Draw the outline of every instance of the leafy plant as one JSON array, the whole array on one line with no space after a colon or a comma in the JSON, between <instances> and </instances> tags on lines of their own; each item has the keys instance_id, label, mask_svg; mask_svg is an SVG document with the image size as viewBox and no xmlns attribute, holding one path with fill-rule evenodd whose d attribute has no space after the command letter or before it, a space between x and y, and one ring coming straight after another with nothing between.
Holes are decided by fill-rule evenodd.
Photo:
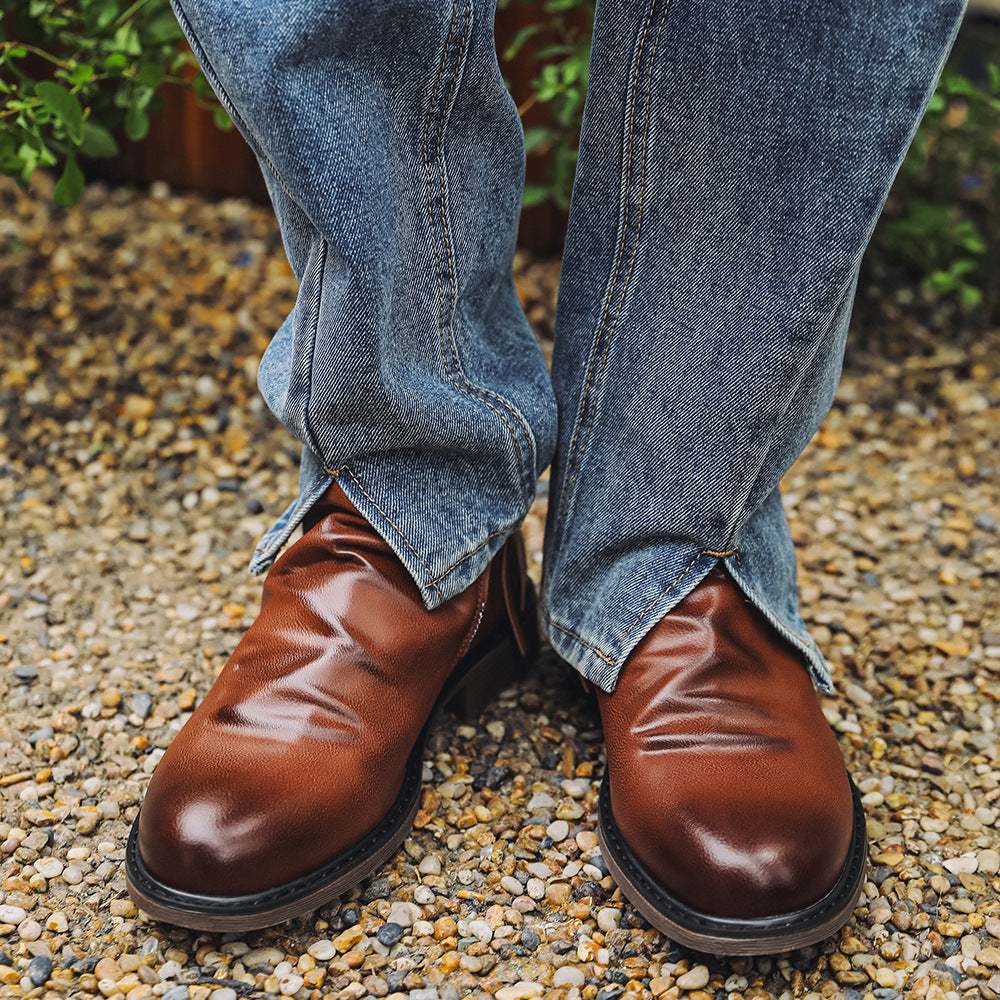
<instances>
[{"instance_id":1,"label":"leafy plant","mask_svg":"<svg viewBox=\"0 0 1000 1000\"><path fill-rule=\"evenodd\" d=\"M82 192L85 178L78 162L83 158L114 157L119 151L114 134L120 127L131 140L141 139L149 129L149 114L163 106L157 91L164 82L191 83L204 99L211 93L206 81L183 71L194 64L194 56L178 46L184 35L165 0L29 0L0 0L0 171L26 185L37 167L54 169L60 175L53 194L58 205L75 204ZM223 110L215 109L220 126L229 123Z\"/></svg>"},{"instance_id":2,"label":"leafy plant","mask_svg":"<svg viewBox=\"0 0 1000 1000\"><path fill-rule=\"evenodd\" d=\"M531 38L542 42L533 52L542 69L532 82L532 93L519 107L523 117L535 104L548 105L552 124L528 126L524 129L527 155L549 156L549 182L545 185L525 185L524 206L531 206L550 198L562 209L568 209L577 159L577 146L589 73L589 59L595 0L544 0L541 6L544 16L519 31L502 53L506 60L515 60ZM530 4L533 0L499 0L498 8L510 7L513 3Z\"/></svg>"},{"instance_id":3,"label":"leafy plant","mask_svg":"<svg viewBox=\"0 0 1000 1000\"><path fill-rule=\"evenodd\" d=\"M999 307L996 280L1000 262L1000 67L991 64L987 67L988 83L982 88L953 68L946 69L899 174L873 242L874 252L913 271L929 300L954 300L967 309L981 308L988 317Z\"/></svg>"}]
</instances>

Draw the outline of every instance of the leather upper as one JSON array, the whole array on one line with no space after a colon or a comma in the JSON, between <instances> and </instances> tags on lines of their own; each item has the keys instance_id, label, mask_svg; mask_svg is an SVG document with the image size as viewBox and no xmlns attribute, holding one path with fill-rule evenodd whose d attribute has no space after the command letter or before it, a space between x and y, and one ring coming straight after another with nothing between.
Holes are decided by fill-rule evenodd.
<instances>
[{"instance_id":1,"label":"leather upper","mask_svg":"<svg viewBox=\"0 0 1000 1000\"><path fill-rule=\"evenodd\" d=\"M661 886L688 906L711 916L749 918L794 912L822 898L838 879L850 847L853 811L850 785L838 743L825 719L803 660L754 608L720 565L651 631L628 658L613 694L597 692L606 741L613 818L634 855Z\"/></svg>"},{"instance_id":2,"label":"leather upper","mask_svg":"<svg viewBox=\"0 0 1000 1000\"><path fill-rule=\"evenodd\" d=\"M361 839L390 809L402 786L406 762L443 686L462 657L506 618L505 601L523 593L523 551L517 534L474 585L428 613L416 587L391 550L334 484L302 537L284 553L266 577L260 615L241 640L210 691L166 751L150 781L139 819L139 847L145 864L156 877L178 889L216 895L250 894L283 884L324 864Z\"/></svg>"}]
</instances>

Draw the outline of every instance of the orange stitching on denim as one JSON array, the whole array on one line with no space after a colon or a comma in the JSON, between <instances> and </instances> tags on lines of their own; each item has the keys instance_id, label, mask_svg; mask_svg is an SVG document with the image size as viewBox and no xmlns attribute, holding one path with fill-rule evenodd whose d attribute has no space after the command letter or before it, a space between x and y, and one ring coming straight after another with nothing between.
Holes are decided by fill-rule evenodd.
<instances>
[{"instance_id":1,"label":"orange stitching on denim","mask_svg":"<svg viewBox=\"0 0 1000 1000\"><path fill-rule=\"evenodd\" d=\"M596 409L596 401L587 401L591 382L600 383L610 349L610 340L618 315L607 333L608 341L595 379L596 354L612 302L627 242L630 210L629 193L632 169L637 103L637 89L643 48L652 19L656 0L652 1L640 39L632 85L632 102L626 158L626 171L621 241L616 252L615 266L604 307L595 336L595 354L591 359L581 398L577 422L569 453L573 478L564 493L565 501L559 514L559 524L563 521L577 483L582 462L582 447L577 451L577 444L585 415L590 411L590 416L587 420L586 439L589 435ZM640 161L642 165L639 188L639 201L637 206L638 222L635 234L635 247L617 307L619 311L627 289L637 253L646 170L645 153L649 127L649 115L647 110ZM654 60L659 37L669 4L667 0L657 30L657 38L650 56L646 103L648 109Z\"/></svg>"},{"instance_id":2,"label":"orange stitching on denim","mask_svg":"<svg viewBox=\"0 0 1000 1000\"><path fill-rule=\"evenodd\" d=\"M504 531L497 531L489 534L482 543L458 560L451 566L430 582L436 583L441 581L465 561L488 545L493 538L506 534L508 533Z\"/></svg>"},{"instance_id":3,"label":"orange stitching on denim","mask_svg":"<svg viewBox=\"0 0 1000 1000\"><path fill-rule=\"evenodd\" d=\"M583 638L577 634L559 624L546 614L546 620L556 629L568 635L593 652L602 660L611 666L617 666L616 662L598 649L587 642Z\"/></svg>"},{"instance_id":4,"label":"orange stitching on denim","mask_svg":"<svg viewBox=\"0 0 1000 1000\"><path fill-rule=\"evenodd\" d=\"M627 627L626 632L631 632L654 606L664 597L679 584L706 552L707 551L703 550L698 553L676 579L661 592L647 607L643 609L635 620ZM616 652L620 650L624 640L624 636L615 646Z\"/></svg>"},{"instance_id":5,"label":"orange stitching on denim","mask_svg":"<svg viewBox=\"0 0 1000 1000\"><path fill-rule=\"evenodd\" d=\"M403 540L423 567L427 577L430 577L430 570L406 535L399 527L386 513L366 490L354 472L345 466L342 471L346 471L358 488L384 519L387 523L391 525ZM434 589L440 596L441 592L433 580L426 585Z\"/></svg>"},{"instance_id":6,"label":"orange stitching on denim","mask_svg":"<svg viewBox=\"0 0 1000 1000\"><path fill-rule=\"evenodd\" d=\"M637 626L653 607L657 604L684 579L699 560L706 555L717 557L727 556L735 553L739 560L739 549L736 547L725 552L720 552L706 549L699 551L678 577L655 597L626 628L625 632L629 633ZM618 661L609 657L598 649L588 643L575 633L557 623L550 615L545 614L546 621L554 627L576 639L610 665L615 667ZM626 637L626 635L615 644L615 653L619 652Z\"/></svg>"}]
</instances>

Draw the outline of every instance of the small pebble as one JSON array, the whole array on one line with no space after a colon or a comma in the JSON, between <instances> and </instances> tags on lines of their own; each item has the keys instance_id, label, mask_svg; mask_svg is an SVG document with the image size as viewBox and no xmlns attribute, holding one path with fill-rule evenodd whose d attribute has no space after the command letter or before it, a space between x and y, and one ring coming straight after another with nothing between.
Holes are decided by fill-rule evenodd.
<instances>
[{"instance_id":1,"label":"small pebble","mask_svg":"<svg viewBox=\"0 0 1000 1000\"><path fill-rule=\"evenodd\" d=\"M33 958L29 964L28 969L28 977L34 986L42 986L50 978L53 967L53 962L48 956L40 955Z\"/></svg>"},{"instance_id":2,"label":"small pebble","mask_svg":"<svg viewBox=\"0 0 1000 1000\"><path fill-rule=\"evenodd\" d=\"M554 842L559 843L566 839L569 833L569 824L564 820L554 820L546 829L546 833Z\"/></svg>"},{"instance_id":3,"label":"small pebble","mask_svg":"<svg viewBox=\"0 0 1000 1000\"><path fill-rule=\"evenodd\" d=\"M403 926L394 922L387 922L380 927L376 933L377 940L387 947L391 947L399 942L403 937L405 932Z\"/></svg>"},{"instance_id":4,"label":"small pebble","mask_svg":"<svg viewBox=\"0 0 1000 1000\"><path fill-rule=\"evenodd\" d=\"M313 943L307 950L308 954L318 961L326 962L332 960L337 954L335 947L329 939L322 939Z\"/></svg>"},{"instance_id":5,"label":"small pebble","mask_svg":"<svg viewBox=\"0 0 1000 1000\"><path fill-rule=\"evenodd\" d=\"M695 965L692 969L677 978L676 982L679 987L686 990L694 990L701 989L709 983L710 973L706 965Z\"/></svg>"},{"instance_id":6,"label":"small pebble","mask_svg":"<svg viewBox=\"0 0 1000 1000\"><path fill-rule=\"evenodd\" d=\"M42 927L38 922L30 918L21 921L17 928L17 932L20 940L29 942L38 940L42 933Z\"/></svg>"},{"instance_id":7,"label":"small pebble","mask_svg":"<svg viewBox=\"0 0 1000 1000\"><path fill-rule=\"evenodd\" d=\"M568 986L582 987L585 982L585 975L582 970L573 966L565 965L556 970L553 976L553 984L555 987Z\"/></svg>"}]
</instances>

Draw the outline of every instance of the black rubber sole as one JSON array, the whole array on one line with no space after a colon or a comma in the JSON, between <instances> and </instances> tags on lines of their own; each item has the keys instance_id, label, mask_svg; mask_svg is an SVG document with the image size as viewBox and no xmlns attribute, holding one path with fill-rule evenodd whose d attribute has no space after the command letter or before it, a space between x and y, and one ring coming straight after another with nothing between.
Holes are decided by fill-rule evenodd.
<instances>
[{"instance_id":1,"label":"black rubber sole","mask_svg":"<svg viewBox=\"0 0 1000 1000\"><path fill-rule=\"evenodd\" d=\"M853 820L852 837L846 861L837 882L823 898L801 910L771 917L747 919L720 918L698 912L674 897L652 878L625 843L612 814L608 781L606 776L600 792L598 834L603 858L621 891L651 925L675 942L699 951L722 956L754 955L783 952L817 943L834 933L848 922L856 906L862 890L867 858L867 839L865 819L859 793L852 781Z\"/></svg>"},{"instance_id":2,"label":"black rubber sole","mask_svg":"<svg viewBox=\"0 0 1000 1000\"><path fill-rule=\"evenodd\" d=\"M487 701L520 674L526 663L508 629L505 633L469 662L462 661L455 669L408 758L402 787L390 810L364 839L317 869L291 881L257 893L224 897L177 890L159 879L145 866L138 845L138 816L134 822L127 842L125 863L127 888L131 900L154 919L193 929L224 932L260 929L309 912L352 889L381 868L396 854L410 832L421 798L424 745L437 712L458 703L467 713L478 713Z\"/></svg>"}]
</instances>

